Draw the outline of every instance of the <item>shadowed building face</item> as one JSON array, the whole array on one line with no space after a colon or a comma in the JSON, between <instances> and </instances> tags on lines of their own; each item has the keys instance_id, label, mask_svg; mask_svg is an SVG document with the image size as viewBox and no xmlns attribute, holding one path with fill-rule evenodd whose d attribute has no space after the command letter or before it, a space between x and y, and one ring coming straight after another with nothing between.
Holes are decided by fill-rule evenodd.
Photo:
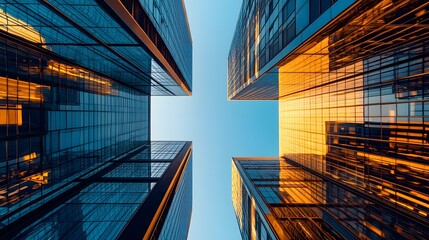
<instances>
[{"instance_id":1,"label":"shadowed building face","mask_svg":"<svg viewBox=\"0 0 429 240\"><path fill-rule=\"evenodd\" d=\"M172 96L192 94L192 43L185 8L181 0L166 1L100 0L67 2L52 0L48 1L9 1L0 3L0 235L6 239L12 238L93 239L128 238L133 231L133 238L186 238L190 220L177 223L177 219L191 219L191 142L150 142L150 99L152 95Z\"/></svg>"}]
</instances>

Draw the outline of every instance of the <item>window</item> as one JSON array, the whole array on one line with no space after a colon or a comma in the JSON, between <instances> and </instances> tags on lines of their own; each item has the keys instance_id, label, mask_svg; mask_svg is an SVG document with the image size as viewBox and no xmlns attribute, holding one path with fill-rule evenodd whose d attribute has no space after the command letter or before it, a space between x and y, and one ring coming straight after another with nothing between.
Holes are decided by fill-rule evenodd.
<instances>
[{"instance_id":1,"label":"window","mask_svg":"<svg viewBox=\"0 0 429 240\"><path fill-rule=\"evenodd\" d=\"M285 21L294 13L295 9L295 0L289 0L284 6L282 10L282 18L283 22L287 22Z\"/></svg>"},{"instance_id":2,"label":"window","mask_svg":"<svg viewBox=\"0 0 429 240\"><path fill-rule=\"evenodd\" d=\"M312 22L314 21L331 6L332 2L332 0L310 0L310 22Z\"/></svg>"},{"instance_id":3,"label":"window","mask_svg":"<svg viewBox=\"0 0 429 240\"><path fill-rule=\"evenodd\" d=\"M288 44L295 38L296 34L296 27L295 20L293 20L288 26L287 25L283 31L283 47L284 47Z\"/></svg>"},{"instance_id":4,"label":"window","mask_svg":"<svg viewBox=\"0 0 429 240\"><path fill-rule=\"evenodd\" d=\"M295 20L291 22L287 27L287 42L289 43L295 38L296 34Z\"/></svg>"},{"instance_id":5,"label":"window","mask_svg":"<svg viewBox=\"0 0 429 240\"><path fill-rule=\"evenodd\" d=\"M317 17L319 17L320 13L320 0L310 0L310 23L314 22Z\"/></svg>"},{"instance_id":6,"label":"window","mask_svg":"<svg viewBox=\"0 0 429 240\"><path fill-rule=\"evenodd\" d=\"M272 0L269 2L268 9L268 15L271 15L274 9L273 2L273 0Z\"/></svg>"},{"instance_id":7,"label":"window","mask_svg":"<svg viewBox=\"0 0 429 240\"><path fill-rule=\"evenodd\" d=\"M280 199L273 189L274 188L268 187L259 187L259 189L263 197L267 203L281 203L281 201Z\"/></svg>"}]
</instances>

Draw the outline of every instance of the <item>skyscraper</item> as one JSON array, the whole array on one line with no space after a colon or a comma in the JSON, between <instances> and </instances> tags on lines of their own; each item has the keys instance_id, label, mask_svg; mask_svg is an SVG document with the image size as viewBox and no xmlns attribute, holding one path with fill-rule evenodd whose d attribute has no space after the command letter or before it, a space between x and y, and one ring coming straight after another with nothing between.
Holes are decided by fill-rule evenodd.
<instances>
[{"instance_id":1,"label":"skyscraper","mask_svg":"<svg viewBox=\"0 0 429 240\"><path fill-rule=\"evenodd\" d=\"M277 238L301 238L340 237L349 239L380 238L428 238L429 223L428 160L429 152L428 131L429 127L428 72L429 59L427 26L429 5L428 1L410 0L350 1L342 0L274 1L244 1L229 56L228 95L230 99L277 99L279 103L279 157L275 162L247 161L240 174L242 184L248 189L253 187L256 191L248 191L249 197L264 207L260 215ZM254 219L246 218L235 207L239 222L248 221L246 225L239 223L243 237L257 236L249 230L244 230L242 226L248 226L254 230ZM261 175L258 180L252 175L245 175L246 169L252 169L252 174L261 174L269 169L271 174ZM234 161L234 166L242 165L244 161ZM241 195L234 191L233 196Z\"/></svg>"},{"instance_id":2,"label":"skyscraper","mask_svg":"<svg viewBox=\"0 0 429 240\"><path fill-rule=\"evenodd\" d=\"M150 97L154 95L190 95L192 84L192 42L184 4L181 0L167 1L100 0L67 2L54 0L50 1L7 1L0 4L0 238L43 238L66 239L134 238L157 239L186 238L192 206L191 151L191 142L150 142Z\"/></svg>"}]
</instances>

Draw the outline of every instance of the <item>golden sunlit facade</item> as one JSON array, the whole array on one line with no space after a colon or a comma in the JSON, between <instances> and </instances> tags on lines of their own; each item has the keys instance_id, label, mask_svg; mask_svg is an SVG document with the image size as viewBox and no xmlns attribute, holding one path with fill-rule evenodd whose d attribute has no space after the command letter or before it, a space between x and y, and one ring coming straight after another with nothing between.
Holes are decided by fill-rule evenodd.
<instances>
[{"instance_id":1,"label":"golden sunlit facade","mask_svg":"<svg viewBox=\"0 0 429 240\"><path fill-rule=\"evenodd\" d=\"M239 227L241 235L244 240L251 240L262 239L271 240L276 238L276 234L268 229L272 226L276 226L277 229L281 229L280 224L275 219L266 205L262 203L261 198L257 193L257 188L251 183L254 179L247 177L248 169L258 169L246 163L252 164L254 159L255 158L234 158L232 166L232 201ZM263 160L274 160L270 158L266 158Z\"/></svg>"},{"instance_id":2,"label":"golden sunlit facade","mask_svg":"<svg viewBox=\"0 0 429 240\"><path fill-rule=\"evenodd\" d=\"M308 49L282 66L279 71L280 147L281 156L356 188L424 217L428 217L429 197L426 187L429 176L429 152L427 110L429 104L427 83L429 74L428 47L424 34L427 30L428 3L415 7L416 1L405 1L398 3L386 0L377 4L334 32L328 35ZM365 37L364 41L358 39Z\"/></svg>"},{"instance_id":3,"label":"golden sunlit facade","mask_svg":"<svg viewBox=\"0 0 429 240\"><path fill-rule=\"evenodd\" d=\"M334 20L327 24L318 32L299 45L285 57L277 60L270 72L278 76L279 132L279 164L270 168L278 171L278 177L268 177L272 182L268 184L278 199L278 203L269 202L263 191L258 192L278 222L283 223L282 231L271 226L273 232L288 233L289 239L427 239L429 230L429 121L429 5L428 1L410 0L404 1L382 0L378 1L357 1ZM254 86L243 90L236 95L236 99L260 99L264 95L257 82L262 80L256 79ZM291 179L307 186L283 189ZM289 222L298 215L306 221L298 223ZM275 208L280 204L289 210L283 213ZM256 158L253 165L258 166L260 160ZM341 2L336 0L332 8ZM260 168L264 172L271 167ZM252 184L259 185L254 179ZM314 5L316 1L308 1Z\"/></svg>"}]
</instances>

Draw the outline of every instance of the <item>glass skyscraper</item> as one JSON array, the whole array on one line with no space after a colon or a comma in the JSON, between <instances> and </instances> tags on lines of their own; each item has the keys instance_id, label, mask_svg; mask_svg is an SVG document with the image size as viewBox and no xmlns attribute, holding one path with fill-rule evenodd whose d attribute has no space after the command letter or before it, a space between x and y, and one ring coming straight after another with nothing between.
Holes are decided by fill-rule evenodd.
<instances>
[{"instance_id":1,"label":"glass skyscraper","mask_svg":"<svg viewBox=\"0 0 429 240\"><path fill-rule=\"evenodd\" d=\"M134 238L157 239L186 238L191 212L192 167L191 158L192 144L188 142L150 142L150 98L154 95L170 96L191 95L192 79L192 42L184 4L181 0L165 1L100 0L78 1L12 1L0 1L0 239L17 239L91 239Z\"/></svg>"},{"instance_id":2,"label":"glass skyscraper","mask_svg":"<svg viewBox=\"0 0 429 240\"><path fill-rule=\"evenodd\" d=\"M346 1L314 0L262 1L244 1L229 56L228 95L230 99L275 99L279 101L279 159L272 160L234 161L235 177L233 194L235 210L243 238L256 239L261 230L255 222L260 220L269 237L297 239L343 238L348 239L429 239L429 192L427 188L429 176L429 99L429 59L427 25L429 21L429 5L428 1L410 0ZM250 209L258 209L259 218Z\"/></svg>"}]
</instances>

